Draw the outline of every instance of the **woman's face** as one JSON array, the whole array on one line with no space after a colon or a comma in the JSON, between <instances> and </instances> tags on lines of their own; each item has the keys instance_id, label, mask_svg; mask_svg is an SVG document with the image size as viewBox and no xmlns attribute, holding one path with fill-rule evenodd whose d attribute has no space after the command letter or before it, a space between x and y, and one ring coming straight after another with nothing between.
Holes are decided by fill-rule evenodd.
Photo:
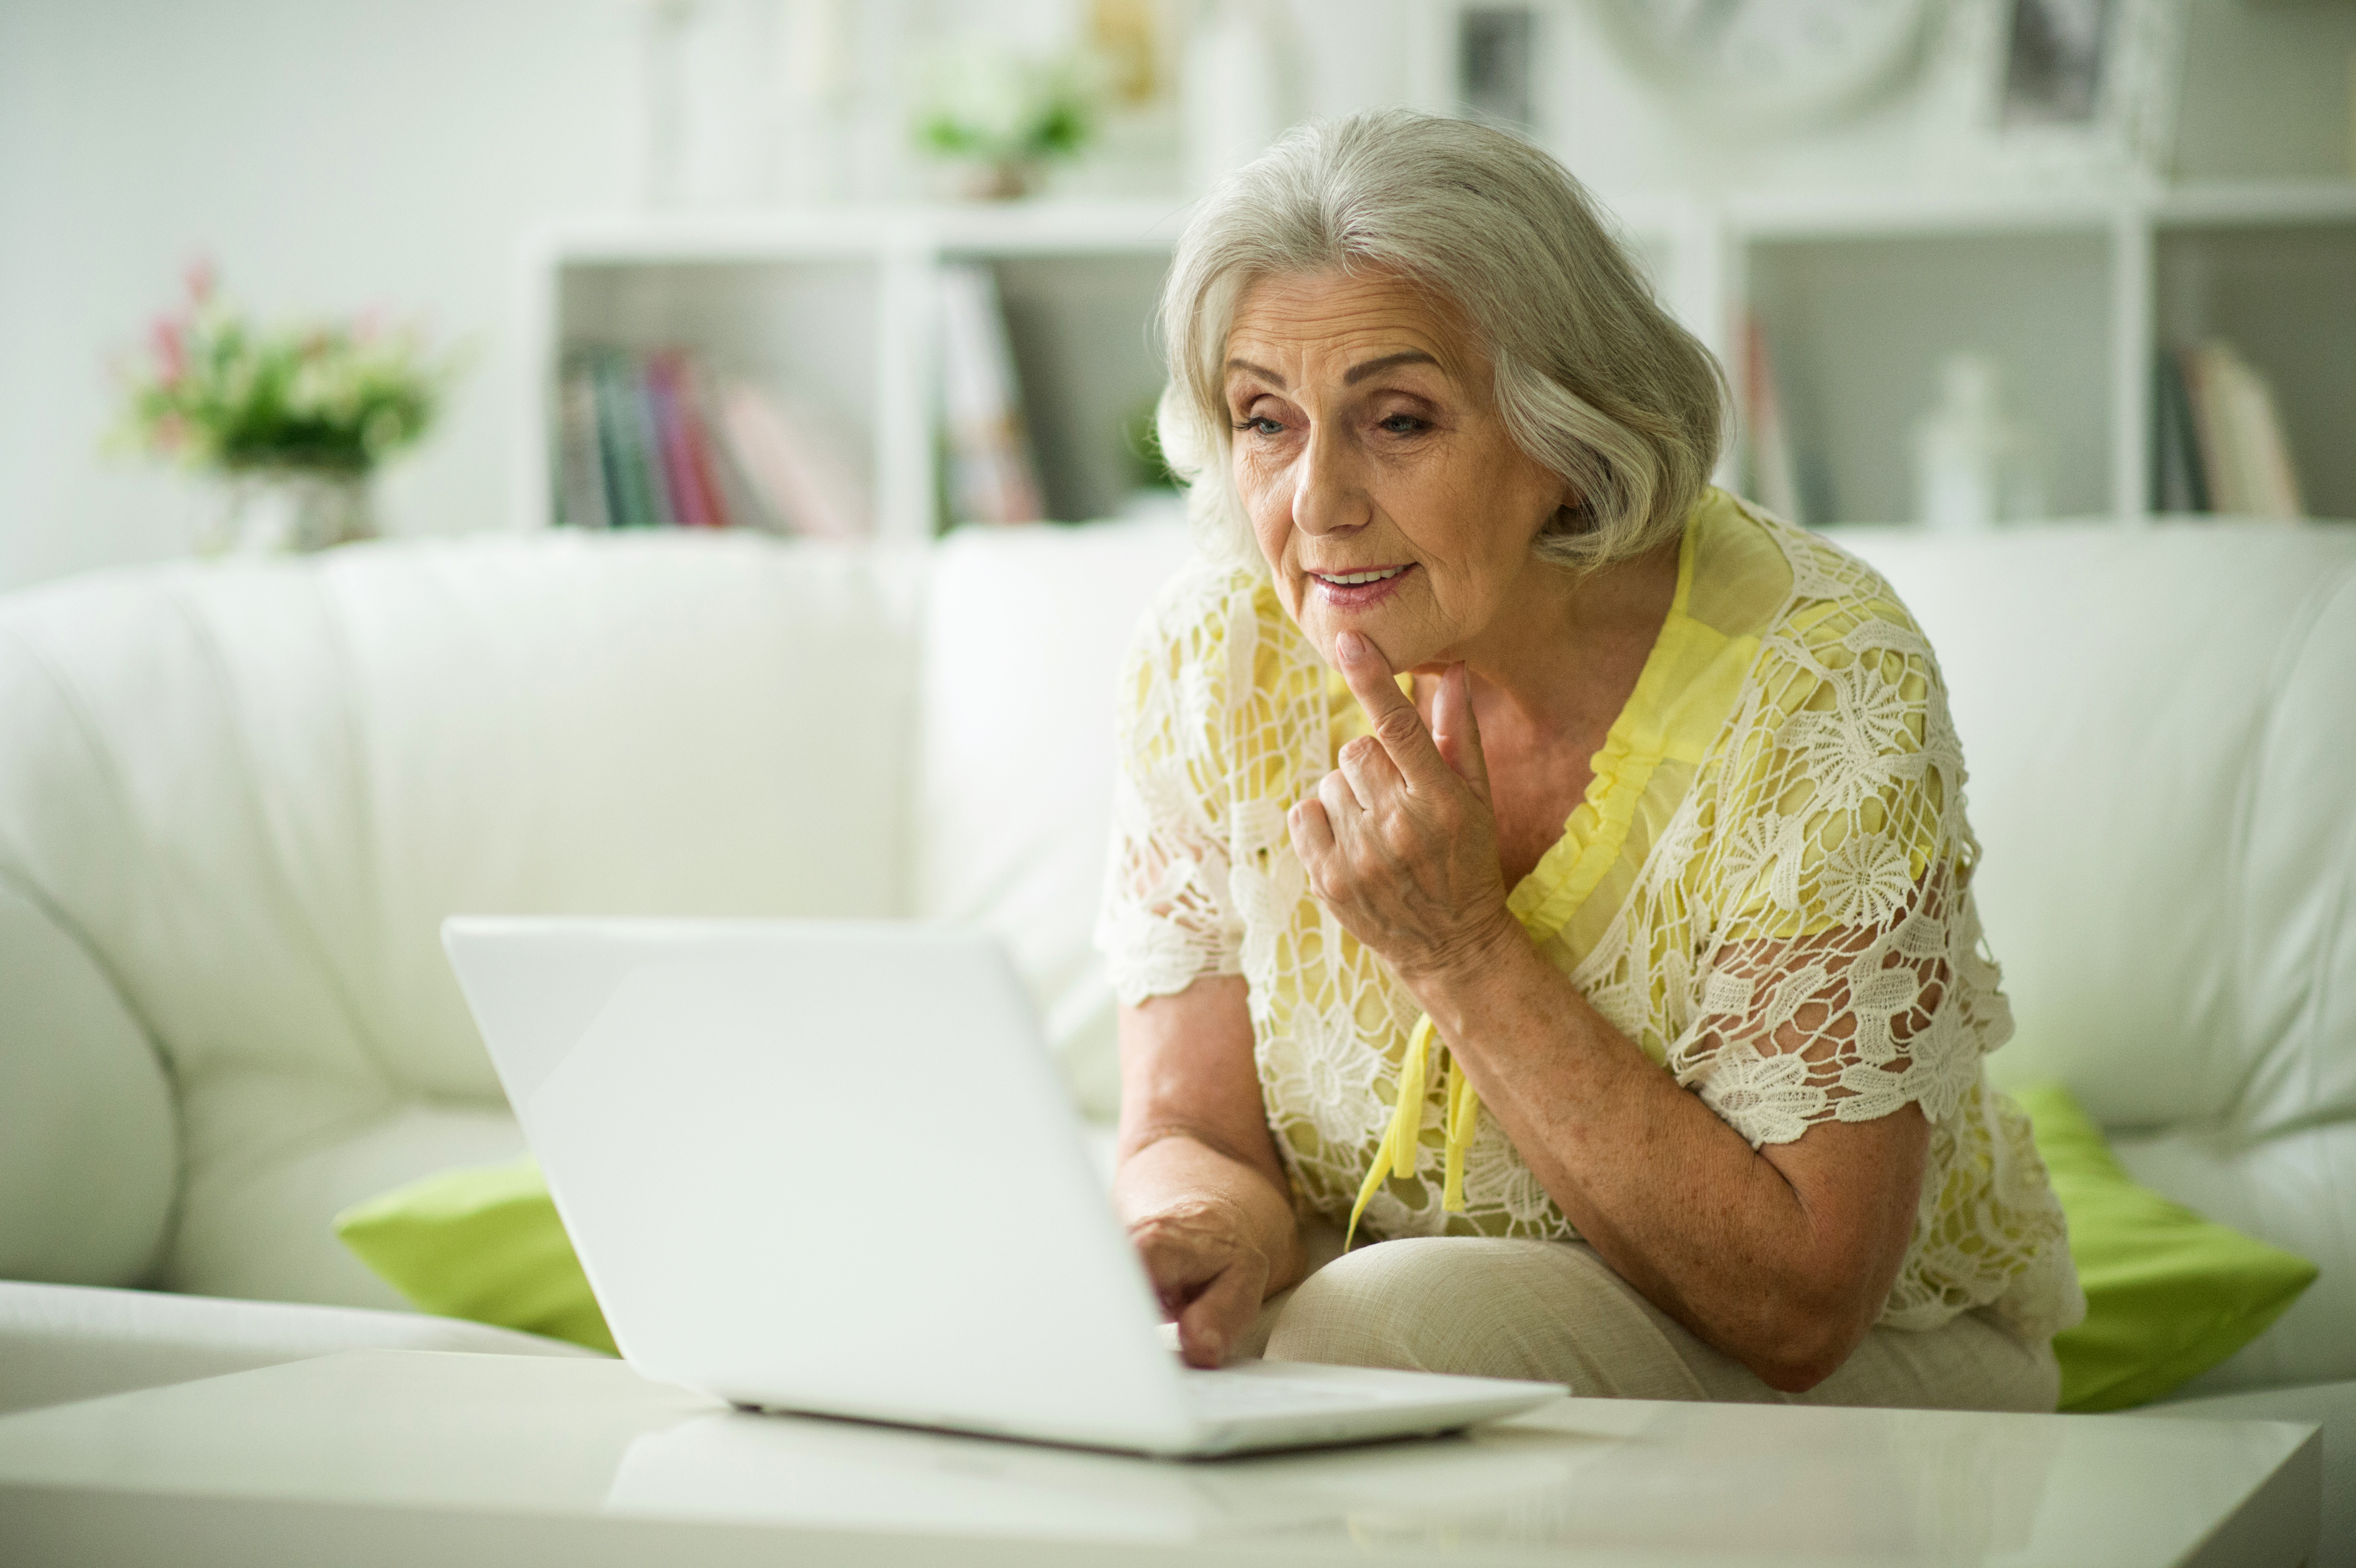
<instances>
[{"instance_id":1,"label":"woman's face","mask_svg":"<svg viewBox=\"0 0 2356 1568\"><path fill-rule=\"evenodd\" d=\"M1369 637L1397 671L1462 659L1517 595L1559 574L1532 556L1531 542L1568 496L1564 482L1524 453L1509 436L1491 399L1491 366L1453 309L1393 274L1333 272L1265 277L1242 296L1226 348L1226 400L1234 429L1232 475L1286 608L1331 664L1338 634L1353 629Z\"/></svg>"}]
</instances>

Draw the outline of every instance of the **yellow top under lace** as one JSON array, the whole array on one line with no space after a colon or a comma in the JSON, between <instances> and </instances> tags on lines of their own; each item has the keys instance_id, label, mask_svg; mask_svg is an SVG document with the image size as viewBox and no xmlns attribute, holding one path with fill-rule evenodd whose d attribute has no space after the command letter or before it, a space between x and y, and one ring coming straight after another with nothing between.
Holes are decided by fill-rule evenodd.
<instances>
[{"instance_id":1,"label":"yellow top under lace","mask_svg":"<svg viewBox=\"0 0 2356 1568\"><path fill-rule=\"evenodd\" d=\"M1345 1233L1344 1251L1354 1243L1355 1226L1376 1191L1391 1177L1412 1177L1416 1170L1421 1117L1426 1100L1430 1053L1437 1037L1431 1019L1424 1014L1412 1030L1400 1068L1397 1104L1353 1208ZM1442 1209L1449 1212L1464 1212L1463 1180L1465 1153L1474 1134L1480 1106L1478 1097L1452 1051L1449 1055L1446 1103Z\"/></svg>"},{"instance_id":2,"label":"yellow top under lace","mask_svg":"<svg viewBox=\"0 0 2356 1568\"><path fill-rule=\"evenodd\" d=\"M1772 545L1740 525L1739 509L1715 491L1682 540L1674 600L1634 691L1593 760L1590 785L1561 837L1509 897L1508 908L1542 950L1602 891L1606 914L1620 902L1643 853L1622 857L1640 819L1645 844L1680 801L1695 768L1708 752L1758 647L1753 626L1779 599L1789 579L1773 571ZM1345 1248L1370 1202L1388 1179L1414 1178L1435 1049L1448 1051L1428 1015L1419 1017L1401 1060L1394 1106L1349 1215ZM1479 1098L1451 1050L1443 1115L1442 1211L1465 1213L1464 1170L1479 1119ZM1693 615L1698 553L1740 559L1712 577L1735 585L1713 616L1746 628L1730 636ZM1363 715L1337 672L1328 677L1336 742L1364 730Z\"/></svg>"}]
</instances>

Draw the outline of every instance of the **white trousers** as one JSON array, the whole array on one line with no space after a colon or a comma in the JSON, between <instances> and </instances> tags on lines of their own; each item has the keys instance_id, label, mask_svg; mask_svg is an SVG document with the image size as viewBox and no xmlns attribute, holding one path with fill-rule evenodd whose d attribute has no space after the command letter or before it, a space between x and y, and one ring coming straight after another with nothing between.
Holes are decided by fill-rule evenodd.
<instances>
[{"instance_id":1,"label":"white trousers","mask_svg":"<svg viewBox=\"0 0 2356 1568\"><path fill-rule=\"evenodd\" d=\"M1371 1244L1323 1263L1301 1284L1269 1299L1237 1355L1558 1381L1580 1395L1696 1401L2052 1412L2060 1378L2050 1343L2026 1343L1982 1312L1966 1313L1938 1328L1916 1332L1877 1327L1833 1375L1802 1394L1778 1392L1737 1361L1698 1339L1626 1283L1586 1243L1422 1237ZM1312 1259L1334 1249L1312 1243Z\"/></svg>"}]
</instances>

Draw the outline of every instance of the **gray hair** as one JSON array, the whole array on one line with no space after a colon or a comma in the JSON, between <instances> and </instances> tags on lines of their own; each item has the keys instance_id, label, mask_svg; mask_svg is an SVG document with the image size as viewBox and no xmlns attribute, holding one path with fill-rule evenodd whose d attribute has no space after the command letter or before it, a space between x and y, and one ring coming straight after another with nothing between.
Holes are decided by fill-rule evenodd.
<instances>
[{"instance_id":1,"label":"gray hair","mask_svg":"<svg viewBox=\"0 0 2356 1568\"><path fill-rule=\"evenodd\" d=\"M1577 571L1631 557L1675 537L1708 481L1721 440L1726 383L1714 357L1663 309L1577 179L1546 153L1505 133L1472 123L1391 108L1296 127L1206 197L1185 228L1164 288L1159 318L1171 377L1157 411L1164 458L1189 487L1189 507L1205 548L1221 559L1265 571L1228 468L1233 432L1224 394L1226 346L1238 301L1253 283L1267 276L1328 270L1395 272L1454 304L1470 322L1494 368L1494 397L1509 433L1525 453L1565 481L1578 499L1546 523L1534 548L1542 559Z\"/></svg>"}]
</instances>

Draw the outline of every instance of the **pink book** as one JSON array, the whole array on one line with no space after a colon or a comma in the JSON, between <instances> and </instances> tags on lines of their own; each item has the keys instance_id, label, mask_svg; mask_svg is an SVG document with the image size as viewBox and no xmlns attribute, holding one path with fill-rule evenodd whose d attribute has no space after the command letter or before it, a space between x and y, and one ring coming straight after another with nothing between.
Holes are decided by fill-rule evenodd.
<instances>
[{"instance_id":1,"label":"pink book","mask_svg":"<svg viewBox=\"0 0 2356 1568\"><path fill-rule=\"evenodd\" d=\"M646 380L659 444L661 471L671 513L680 525L694 527L712 526L715 521L696 483L691 452L681 420L680 361L677 353L666 351L648 356Z\"/></svg>"},{"instance_id":2,"label":"pink book","mask_svg":"<svg viewBox=\"0 0 2356 1568\"><path fill-rule=\"evenodd\" d=\"M701 509L712 527L728 527L736 522L718 477L718 461L714 451L710 412L704 394L702 379L684 359L679 364L674 382L674 392L689 460L689 475L700 496Z\"/></svg>"}]
</instances>

